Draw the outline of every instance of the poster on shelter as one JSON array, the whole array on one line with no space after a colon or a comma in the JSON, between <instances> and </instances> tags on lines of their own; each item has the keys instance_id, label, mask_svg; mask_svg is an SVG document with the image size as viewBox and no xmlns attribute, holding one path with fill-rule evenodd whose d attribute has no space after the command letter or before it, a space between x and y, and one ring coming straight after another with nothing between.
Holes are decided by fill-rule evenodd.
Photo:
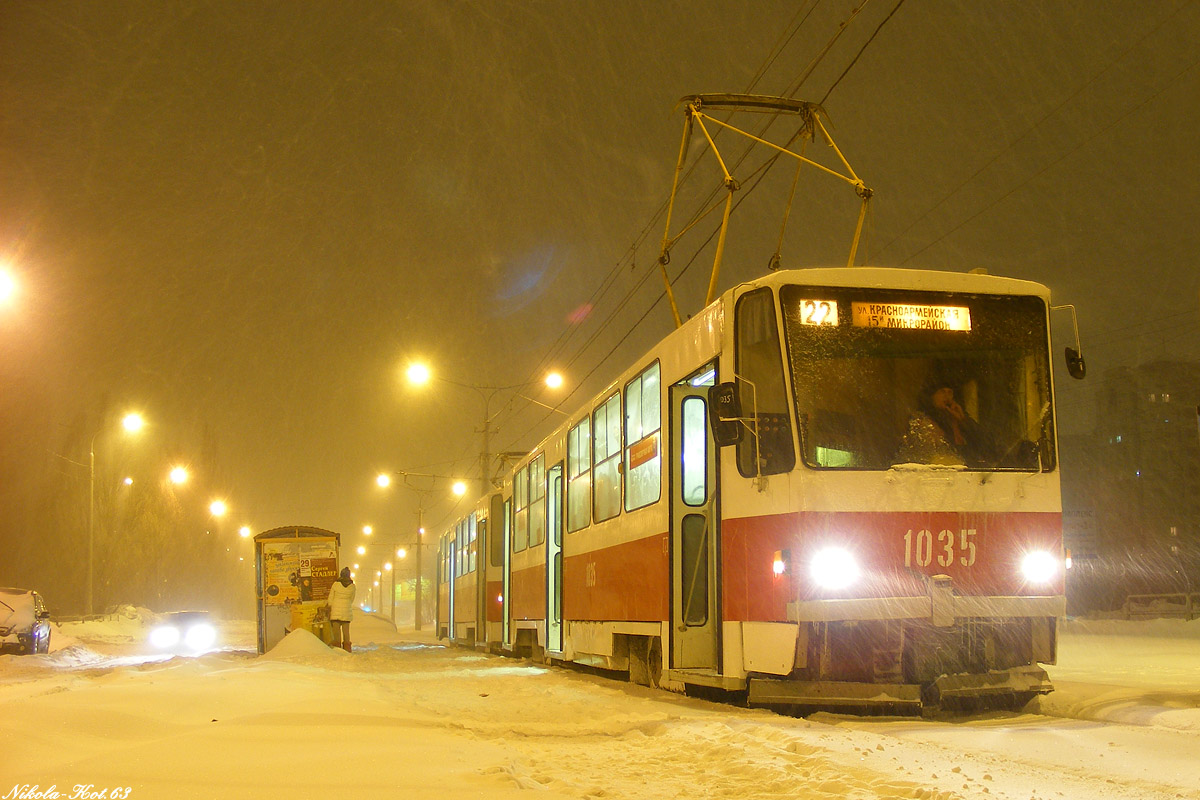
<instances>
[{"instance_id":1,"label":"poster on shelter","mask_svg":"<svg viewBox=\"0 0 1200 800\"><path fill-rule=\"evenodd\" d=\"M330 589L337 576L337 557L335 542L328 541L300 543L299 565L300 597L301 601L322 601L328 598Z\"/></svg>"},{"instance_id":2,"label":"poster on shelter","mask_svg":"<svg viewBox=\"0 0 1200 800\"><path fill-rule=\"evenodd\" d=\"M268 605L290 605L305 601L322 601L328 598L330 588L337 575L337 555L336 542L330 538L320 540L267 542L263 544L263 602Z\"/></svg>"},{"instance_id":3,"label":"poster on shelter","mask_svg":"<svg viewBox=\"0 0 1200 800\"><path fill-rule=\"evenodd\" d=\"M263 543L262 555L263 561L263 602L268 605L288 605L299 601L299 553L295 542Z\"/></svg>"}]
</instances>

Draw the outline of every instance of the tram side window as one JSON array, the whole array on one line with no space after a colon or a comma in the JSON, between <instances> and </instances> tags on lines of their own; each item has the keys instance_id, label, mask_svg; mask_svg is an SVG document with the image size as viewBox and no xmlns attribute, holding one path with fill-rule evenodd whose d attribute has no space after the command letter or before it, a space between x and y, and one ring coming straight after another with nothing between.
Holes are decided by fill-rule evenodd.
<instances>
[{"instance_id":1,"label":"tram side window","mask_svg":"<svg viewBox=\"0 0 1200 800\"><path fill-rule=\"evenodd\" d=\"M657 502L661 493L661 463L660 440L661 416L659 363L655 362L630 382L625 391L626 402L625 421L625 508L628 512Z\"/></svg>"},{"instance_id":2,"label":"tram side window","mask_svg":"<svg viewBox=\"0 0 1200 800\"><path fill-rule=\"evenodd\" d=\"M467 572L473 572L476 570L477 562L477 542L476 517L473 512L467 519L468 559Z\"/></svg>"},{"instance_id":3,"label":"tram side window","mask_svg":"<svg viewBox=\"0 0 1200 800\"><path fill-rule=\"evenodd\" d=\"M546 527L544 455L539 455L529 466L529 546L533 547L541 544L545 541Z\"/></svg>"},{"instance_id":4,"label":"tram side window","mask_svg":"<svg viewBox=\"0 0 1200 800\"><path fill-rule=\"evenodd\" d=\"M462 557L463 551L462 545L461 526L456 521L454 529L454 555L453 574L456 578L462 575Z\"/></svg>"},{"instance_id":5,"label":"tram side window","mask_svg":"<svg viewBox=\"0 0 1200 800\"><path fill-rule=\"evenodd\" d=\"M502 566L504 557L504 541L501 527L497 525L491 536L487 539L491 566L496 567ZM503 499L500 494L496 494L491 497L489 518L498 522L503 519Z\"/></svg>"},{"instance_id":6,"label":"tram side window","mask_svg":"<svg viewBox=\"0 0 1200 800\"><path fill-rule=\"evenodd\" d=\"M467 574L467 561L468 553L465 526L465 521L460 520L457 526L457 537L459 557L458 560L458 574L461 576Z\"/></svg>"},{"instance_id":7,"label":"tram side window","mask_svg":"<svg viewBox=\"0 0 1200 800\"><path fill-rule=\"evenodd\" d=\"M585 417L568 432L568 531L572 532L580 530L588 526L591 520L591 451L590 417Z\"/></svg>"},{"instance_id":8,"label":"tram side window","mask_svg":"<svg viewBox=\"0 0 1200 800\"><path fill-rule=\"evenodd\" d=\"M750 417L749 428L736 447L739 471L745 478L789 472L794 468L796 457L792 441L792 430L788 410L780 340L772 291L765 288L744 294L738 301L736 309L736 378L743 416Z\"/></svg>"},{"instance_id":9,"label":"tram side window","mask_svg":"<svg viewBox=\"0 0 1200 800\"><path fill-rule=\"evenodd\" d=\"M526 466L517 471L514 478L513 498L515 514L514 521L514 531L512 548L514 553L524 551L529 546L529 468Z\"/></svg>"},{"instance_id":10,"label":"tram side window","mask_svg":"<svg viewBox=\"0 0 1200 800\"><path fill-rule=\"evenodd\" d=\"M597 522L616 517L620 511L621 497L620 466L621 438L620 395L618 392L608 399L593 415L594 432L593 452L595 480L593 510L594 518Z\"/></svg>"}]
</instances>

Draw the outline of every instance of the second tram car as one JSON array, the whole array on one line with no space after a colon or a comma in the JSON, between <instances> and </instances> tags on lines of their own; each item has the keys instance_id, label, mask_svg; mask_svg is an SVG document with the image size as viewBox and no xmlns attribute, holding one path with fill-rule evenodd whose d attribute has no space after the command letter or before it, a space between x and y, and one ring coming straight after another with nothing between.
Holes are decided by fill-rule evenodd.
<instances>
[{"instance_id":1,"label":"second tram car","mask_svg":"<svg viewBox=\"0 0 1200 800\"><path fill-rule=\"evenodd\" d=\"M501 485L440 538L437 627L440 638L492 651L627 671L632 681L679 690L705 686L743 694L751 704L775 706L878 706L911 710L995 694L1017 703L1052 688L1040 664L1055 663L1057 620L1065 611L1061 507L1050 352L1049 291L1037 283L988 275L876 268L785 270L736 286L665 338L504 474Z\"/></svg>"}]
</instances>

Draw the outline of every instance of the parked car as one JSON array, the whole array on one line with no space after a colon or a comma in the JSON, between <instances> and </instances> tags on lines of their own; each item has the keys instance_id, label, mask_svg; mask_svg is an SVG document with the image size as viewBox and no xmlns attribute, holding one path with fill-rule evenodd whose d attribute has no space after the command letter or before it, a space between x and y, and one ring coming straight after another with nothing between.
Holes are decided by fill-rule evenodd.
<instances>
[{"instance_id":1,"label":"parked car","mask_svg":"<svg viewBox=\"0 0 1200 800\"><path fill-rule=\"evenodd\" d=\"M216 642L217 634L216 626L212 615L206 611L180 611L163 613L149 632L149 643L156 649L164 652L200 654L212 649Z\"/></svg>"},{"instance_id":2,"label":"parked car","mask_svg":"<svg viewBox=\"0 0 1200 800\"><path fill-rule=\"evenodd\" d=\"M49 621L50 613L40 595L35 591L18 588L0 587L0 652L13 652L25 654L48 653L51 631Z\"/></svg>"}]
</instances>

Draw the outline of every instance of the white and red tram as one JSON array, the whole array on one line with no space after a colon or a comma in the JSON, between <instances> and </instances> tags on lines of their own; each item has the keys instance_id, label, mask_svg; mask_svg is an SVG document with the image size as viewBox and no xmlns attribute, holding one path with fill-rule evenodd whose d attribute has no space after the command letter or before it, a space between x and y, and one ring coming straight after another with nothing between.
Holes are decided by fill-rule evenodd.
<instances>
[{"instance_id":1,"label":"white and red tram","mask_svg":"<svg viewBox=\"0 0 1200 800\"><path fill-rule=\"evenodd\" d=\"M1057 618L1065 611L1061 511L1051 373L1048 290L1037 283L979 274L869 268L784 270L737 286L675 330L507 472L500 487L442 537L439 549L438 636L494 651L628 671L632 681L671 688L708 687L744 693L753 705L920 707L991 694L1021 700L1051 689L1041 663L1055 663ZM968 451L959 438L931 447L920 418L931 390L946 386L991 445Z\"/></svg>"}]
</instances>

